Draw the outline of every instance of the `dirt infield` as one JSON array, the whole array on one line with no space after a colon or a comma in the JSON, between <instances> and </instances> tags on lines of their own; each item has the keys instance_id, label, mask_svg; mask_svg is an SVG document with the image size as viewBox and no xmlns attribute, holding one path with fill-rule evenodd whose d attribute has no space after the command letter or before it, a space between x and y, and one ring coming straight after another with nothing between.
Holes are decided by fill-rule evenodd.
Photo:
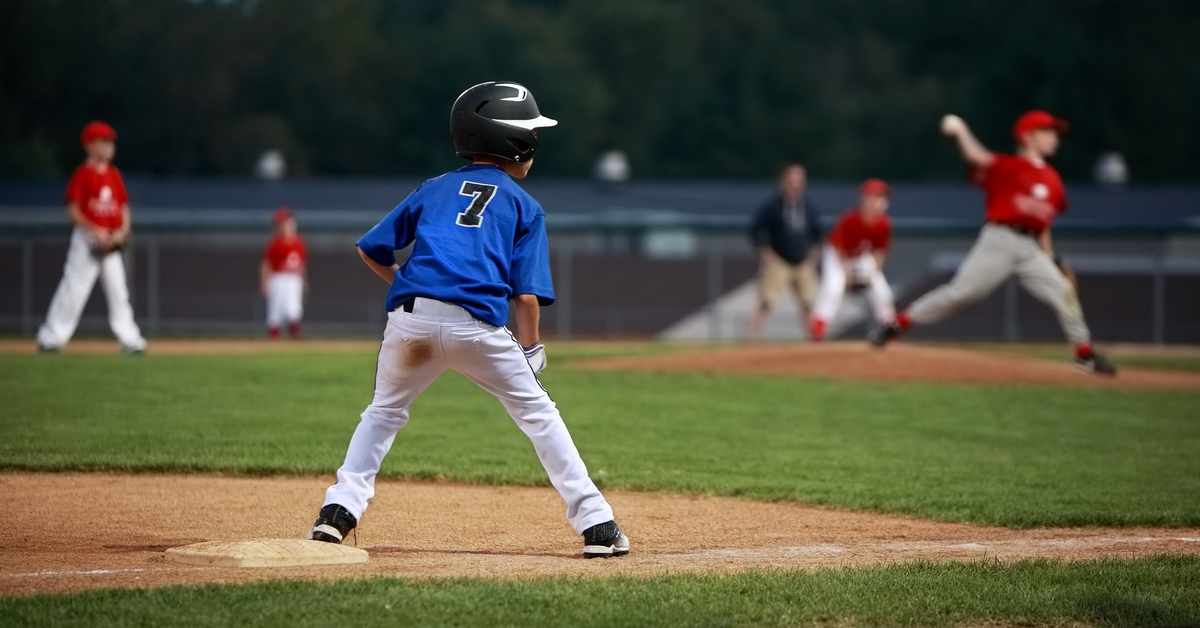
<instances>
[{"instance_id":1,"label":"dirt infield","mask_svg":"<svg viewBox=\"0 0 1200 628\"><path fill-rule=\"evenodd\" d=\"M609 491L608 496L633 544L631 555L613 560L583 560L580 541L565 523L563 504L553 489L473 486L384 481L357 534L357 545L371 553L366 565L275 568L202 567L168 562L161 552L170 547L204 541L303 537L331 478L237 478L191 475L147 475L0 473L0 487L9 503L23 505L15 524L0 539L0 596L99 588L242 582L285 578L325 580L373 575L413 577L525 577L547 575L647 575L688 572L735 572L753 568L803 569L874 564L913 560L1012 559L1039 557L1078 559L1105 556L1136 556L1162 552L1200 554L1200 529L1072 529L1012 530L736 499Z\"/></svg>"},{"instance_id":2,"label":"dirt infield","mask_svg":"<svg viewBox=\"0 0 1200 628\"><path fill-rule=\"evenodd\" d=\"M0 486L9 504L21 504L19 518L0 539L0 596L99 588L238 582L285 578L322 580L379 575L411 577L510 577L733 572L756 568L808 569L920 560L1126 557L1166 552L1200 555L1200 529L1122 528L1012 530L736 499L606 491L634 545L632 555L618 559L586 561L580 558L580 540L566 525L561 501L552 489L384 482L355 539L372 557L367 565L248 569L192 566L165 561L166 548L204 541L303 537L332 478L238 478L192 475L55 474L0 472ZM759 345L717 348L677 348L664 355L588 359L575 363L583 368L778 374L869 380L1199 389L1200 373L1124 370L1116 379L1077 374L1069 363L952 348L902 344L878 351L854 342L817 345ZM191 354L374 350L378 343L359 341L309 341L301 342L155 341L154 353ZM115 352L112 342L74 342L67 353ZM0 353L32 353L32 342L2 341Z\"/></svg>"},{"instance_id":3,"label":"dirt infield","mask_svg":"<svg viewBox=\"0 0 1200 628\"><path fill-rule=\"evenodd\" d=\"M1200 373L1123 368L1116 378L1079 373L1070 362L1039 359L1015 354L1002 345L974 348L938 346L900 342L881 350L860 342L833 342L818 344L771 344L720 346L661 345L665 353L571 360L582 368L812 376L867 381L961 383L1107 387L1200 389ZM376 352L379 348L378 340L348 340L306 339L298 342L261 339L162 339L153 341L150 351L157 355L222 355L319 352L330 353ZM1160 348L1134 344L1116 353L1118 365L1120 354L1200 356L1200 349L1193 347ZM116 354L116 341L87 339L71 342L64 354ZM0 354L34 354L37 348L30 340L0 340ZM569 347L621 347L624 343L572 342ZM556 346L549 347L552 361ZM640 348L645 342L632 344Z\"/></svg>"},{"instance_id":4,"label":"dirt infield","mask_svg":"<svg viewBox=\"0 0 1200 628\"><path fill-rule=\"evenodd\" d=\"M680 371L815 376L839 379L898 382L931 382L1136 388L1167 388L1200 389L1200 373L1160 371L1123 368L1115 378L1082 373L1072 364L993 352L895 342L885 349L876 349L863 342L779 345L750 345L686 351L662 355L591 359L578 363L589 368L631 370Z\"/></svg>"}]
</instances>

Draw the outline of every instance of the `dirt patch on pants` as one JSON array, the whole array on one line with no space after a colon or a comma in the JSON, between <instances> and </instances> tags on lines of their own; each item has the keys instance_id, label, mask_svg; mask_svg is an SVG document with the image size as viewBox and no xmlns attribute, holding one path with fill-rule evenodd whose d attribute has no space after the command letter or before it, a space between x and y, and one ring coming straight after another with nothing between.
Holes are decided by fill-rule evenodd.
<instances>
[{"instance_id":1,"label":"dirt patch on pants","mask_svg":"<svg viewBox=\"0 0 1200 628\"><path fill-rule=\"evenodd\" d=\"M582 542L565 523L565 507L553 489L475 486L442 483L380 482L373 505L348 543L368 550L371 562L360 565L275 568L202 567L169 562L162 555L167 548L205 541L304 537L333 478L238 478L195 475L152 475L1 473L0 486L9 503L21 505L0 542L0 596L97 588L243 582L285 578L327 580L374 575L413 577L523 577L547 575L647 575L687 572L737 572L752 568L806 569L917 560L1014 559L1037 557L1079 559L1113 555L1130 557L1164 552L1200 555L1200 529L1100 528L1013 530L737 499L605 491L633 545L631 554L622 558L582 560Z\"/></svg>"}]
</instances>

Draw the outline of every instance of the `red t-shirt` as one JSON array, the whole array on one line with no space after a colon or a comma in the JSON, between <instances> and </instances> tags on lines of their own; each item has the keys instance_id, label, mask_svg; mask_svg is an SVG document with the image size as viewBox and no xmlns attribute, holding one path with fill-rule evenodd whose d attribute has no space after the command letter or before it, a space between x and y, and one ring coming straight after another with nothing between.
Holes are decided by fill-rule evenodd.
<instances>
[{"instance_id":1,"label":"red t-shirt","mask_svg":"<svg viewBox=\"0 0 1200 628\"><path fill-rule=\"evenodd\" d=\"M100 228L111 230L119 229L123 222L122 207L128 203L127 193L121 177L116 167L110 164L100 173L91 163L86 162L77 168L69 181L65 196L67 202L77 203L86 219Z\"/></svg>"},{"instance_id":2,"label":"red t-shirt","mask_svg":"<svg viewBox=\"0 0 1200 628\"><path fill-rule=\"evenodd\" d=\"M856 257L868 251L886 251L889 245L892 226L890 218L885 215L881 215L870 224L865 223L858 208L852 208L843 213L828 237L829 243L850 258Z\"/></svg>"},{"instance_id":3,"label":"red t-shirt","mask_svg":"<svg viewBox=\"0 0 1200 628\"><path fill-rule=\"evenodd\" d=\"M299 273L303 272L307 256L306 247L301 237L285 238L277 234L269 243L264 253L264 258L269 264L272 272Z\"/></svg>"},{"instance_id":4,"label":"red t-shirt","mask_svg":"<svg viewBox=\"0 0 1200 628\"><path fill-rule=\"evenodd\" d=\"M995 153L995 160L989 167L972 169L971 178L985 190L986 204L986 217L988 221L1014 225L1039 233L1047 229L1056 215L1066 211L1067 204L1064 185L1057 171L1047 164L1038 165L1017 156Z\"/></svg>"}]
</instances>

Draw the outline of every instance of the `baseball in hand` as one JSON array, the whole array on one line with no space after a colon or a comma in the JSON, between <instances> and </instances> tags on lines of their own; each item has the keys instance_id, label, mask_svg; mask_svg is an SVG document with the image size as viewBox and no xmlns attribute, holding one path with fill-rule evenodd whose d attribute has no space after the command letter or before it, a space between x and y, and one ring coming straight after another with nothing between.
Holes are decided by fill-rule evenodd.
<instances>
[{"instance_id":1,"label":"baseball in hand","mask_svg":"<svg viewBox=\"0 0 1200 628\"><path fill-rule=\"evenodd\" d=\"M942 117L940 128L942 133L948 136L954 136L961 132L966 126L962 118L953 114L949 114Z\"/></svg>"}]
</instances>

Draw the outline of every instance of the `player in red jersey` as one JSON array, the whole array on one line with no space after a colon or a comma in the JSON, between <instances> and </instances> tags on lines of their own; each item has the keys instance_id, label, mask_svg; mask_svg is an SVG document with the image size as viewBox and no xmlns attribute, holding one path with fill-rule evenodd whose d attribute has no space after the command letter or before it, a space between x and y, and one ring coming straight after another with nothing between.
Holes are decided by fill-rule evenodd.
<instances>
[{"instance_id":1,"label":"player in red jersey","mask_svg":"<svg viewBox=\"0 0 1200 628\"><path fill-rule=\"evenodd\" d=\"M950 282L922 296L892 323L882 325L871 333L871 341L880 347L912 326L933 323L987 296L1011 275L1016 275L1022 286L1054 311L1065 334L1074 346L1077 366L1086 371L1110 375L1116 373L1115 367L1093 350L1090 335L1074 287L1056 263L1051 241L1050 226L1056 215L1066 210L1067 202L1063 183L1057 172L1044 160L1058 150L1060 132L1066 128L1065 122L1046 112L1034 110L1022 115L1014 125L1013 133L1018 142L1017 155L994 154L979 142L962 119L953 115L946 115L941 124L942 133L956 140L964 159L971 165L971 178L985 190L987 222L974 246Z\"/></svg>"},{"instance_id":2,"label":"player in red jersey","mask_svg":"<svg viewBox=\"0 0 1200 628\"><path fill-rule=\"evenodd\" d=\"M128 242L130 233L130 213L127 193L117 168L111 163L115 153L116 132L106 123L94 120L84 128L81 139L88 158L72 174L65 196L68 218L74 226L62 278L54 295L45 321L37 333L37 347L43 351L56 351L68 343L77 328L80 317L97 279L101 281L107 301L110 326L117 338L123 352L136 354L145 351L147 344L134 320L121 252Z\"/></svg>"},{"instance_id":3,"label":"player in red jersey","mask_svg":"<svg viewBox=\"0 0 1200 628\"><path fill-rule=\"evenodd\" d=\"M840 306L847 287L857 290L865 290L878 323L885 324L892 322L895 314L892 292L882 271L890 240L892 225L886 213L889 205L890 189L884 181L872 178L865 181L860 188L859 206L845 211L828 237L822 251L822 278L810 325L810 336L815 341L823 340Z\"/></svg>"},{"instance_id":4,"label":"player in red jersey","mask_svg":"<svg viewBox=\"0 0 1200 628\"><path fill-rule=\"evenodd\" d=\"M273 338L280 337L282 325L287 324L291 338L298 338L303 311L303 296L307 278L307 251L305 243L298 233L298 227L293 214L289 208L284 207L277 210L273 218L276 233L265 250L261 266L261 290L267 301L267 320L269 335Z\"/></svg>"}]
</instances>

